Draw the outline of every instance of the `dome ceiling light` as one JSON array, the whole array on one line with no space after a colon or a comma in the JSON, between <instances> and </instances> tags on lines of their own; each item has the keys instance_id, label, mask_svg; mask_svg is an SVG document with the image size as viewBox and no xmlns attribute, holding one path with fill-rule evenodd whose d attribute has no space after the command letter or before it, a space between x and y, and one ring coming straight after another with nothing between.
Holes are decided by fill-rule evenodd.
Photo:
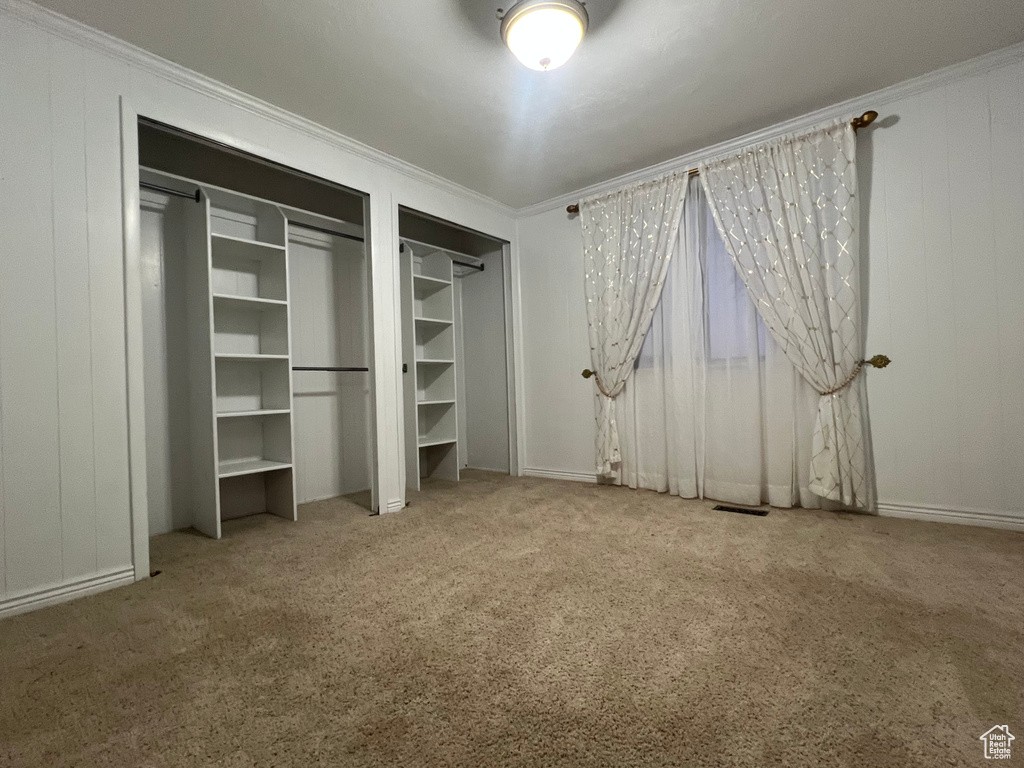
<instances>
[{"instance_id":1,"label":"dome ceiling light","mask_svg":"<svg viewBox=\"0 0 1024 768\"><path fill-rule=\"evenodd\" d=\"M547 71L560 67L572 57L587 31L589 20L584 4L575 0L522 0L510 8L502 18L501 31L502 39L515 56L526 66L537 71Z\"/></svg>"}]
</instances>

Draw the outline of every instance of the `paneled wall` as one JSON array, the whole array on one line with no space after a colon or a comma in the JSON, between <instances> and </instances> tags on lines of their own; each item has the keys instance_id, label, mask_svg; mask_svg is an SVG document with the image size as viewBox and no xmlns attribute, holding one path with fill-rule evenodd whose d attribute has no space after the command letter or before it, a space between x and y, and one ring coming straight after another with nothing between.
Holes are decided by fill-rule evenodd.
<instances>
[{"instance_id":1,"label":"paneled wall","mask_svg":"<svg viewBox=\"0 0 1024 768\"><path fill-rule=\"evenodd\" d=\"M403 448L398 438L402 417L396 269L397 205L404 205L505 240L515 239L512 210L271 106L19 0L0 0L0 616L128 581L148 571L146 510L132 499L145 496L145 474L129 477L128 350L142 323L130 302L126 313L120 101L139 113L370 194L369 243L372 253L378 480L382 507L393 511L404 507ZM139 418L130 427L144 439ZM127 147L136 144L131 130L124 138ZM128 289L141 276L128 272ZM144 522L133 529L133 514Z\"/></svg>"},{"instance_id":2,"label":"paneled wall","mask_svg":"<svg viewBox=\"0 0 1024 768\"><path fill-rule=\"evenodd\" d=\"M888 370L867 373L879 503L883 513L1024 526L1024 66L1024 48L997 68L965 67L962 74L904 96L891 89L881 103L866 97L863 104L880 109L881 123L858 138L867 294L867 352L888 354L895 361ZM582 248L578 221L569 218L560 206L519 220L526 400L526 466L533 472L593 479L593 384L579 375L590 364L583 291Z\"/></svg>"},{"instance_id":3,"label":"paneled wall","mask_svg":"<svg viewBox=\"0 0 1024 768\"><path fill-rule=\"evenodd\" d=\"M92 577L123 573L132 563L126 408L120 140L117 94L127 87L128 68L66 40L4 17L0 19L0 229L3 252L0 262L0 502L4 560L0 582L8 596Z\"/></svg>"}]
</instances>

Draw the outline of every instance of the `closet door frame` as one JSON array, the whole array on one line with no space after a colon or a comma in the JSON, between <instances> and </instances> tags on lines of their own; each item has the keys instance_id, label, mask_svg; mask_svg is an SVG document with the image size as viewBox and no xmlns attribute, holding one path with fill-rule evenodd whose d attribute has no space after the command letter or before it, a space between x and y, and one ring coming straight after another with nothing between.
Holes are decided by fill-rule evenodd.
<instances>
[{"instance_id":1,"label":"closet door frame","mask_svg":"<svg viewBox=\"0 0 1024 768\"><path fill-rule=\"evenodd\" d=\"M525 458L523 452L525 445L524 424L518 415L524 412L522 371L521 294L519 276L518 243L501 236L490 234L436 210L420 201L397 200L392 196L391 208L393 232L391 254L395 268L396 296L400 298L396 305L396 326L399 335L395 350L397 370L401 371L403 359L403 337L400 276L399 272L401 239L399 231L400 210L403 209L432 217L441 222L479 234L501 243L504 303L508 412L509 456L509 476L521 476ZM404 383L400 377L398 384L399 429L404 437L405 421L409 416L405 411ZM407 495L406 459L406 439L399 440L402 494L403 500Z\"/></svg>"},{"instance_id":2,"label":"closet door frame","mask_svg":"<svg viewBox=\"0 0 1024 768\"><path fill-rule=\"evenodd\" d=\"M142 290L140 188L140 166L138 128L140 117L156 121L215 143L236 148L240 151L301 172L303 162L286 152L275 158L263 155L258 147L248 146L245 140L227 137L208 123L196 124L205 118L201 109L190 110L161 100L158 94L152 94L141 108L126 95L119 96L124 289L125 361L128 439L128 465L132 559L135 581L150 577L150 558L146 443ZM386 314L378 315L380 299L377 295L379 286L387 286L387 275L378 275L378 267L387 264L389 260L376 255L387 250L371 242L372 214L391 209L391 197L370 179L342 181L324 176L324 181L346 187L364 196L364 227L370 288L371 347L372 415L374 434L373 469L373 497L379 501L379 511L396 511L402 507L382 500L383 491L389 484L382 474L387 468L381 460L381 451L387 449L383 441L392 430L380 414L389 410L381 395L391 388L386 381L389 366L381 366L379 338L395 332ZM400 364L394 384L401 385ZM398 452L402 450L401 441L395 441ZM395 269L391 275L397 283L398 274Z\"/></svg>"}]
</instances>

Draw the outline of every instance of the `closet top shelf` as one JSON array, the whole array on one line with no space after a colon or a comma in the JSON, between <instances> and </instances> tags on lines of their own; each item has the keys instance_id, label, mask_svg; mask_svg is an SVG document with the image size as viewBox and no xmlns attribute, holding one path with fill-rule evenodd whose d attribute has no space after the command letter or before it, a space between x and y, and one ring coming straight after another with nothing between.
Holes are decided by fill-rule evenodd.
<instances>
[{"instance_id":1,"label":"closet top shelf","mask_svg":"<svg viewBox=\"0 0 1024 768\"><path fill-rule=\"evenodd\" d=\"M461 259L470 259L478 262L479 257L474 256L410 238L402 237L401 242L413 248L417 255L427 256L436 253L444 254L450 258Z\"/></svg>"}]
</instances>

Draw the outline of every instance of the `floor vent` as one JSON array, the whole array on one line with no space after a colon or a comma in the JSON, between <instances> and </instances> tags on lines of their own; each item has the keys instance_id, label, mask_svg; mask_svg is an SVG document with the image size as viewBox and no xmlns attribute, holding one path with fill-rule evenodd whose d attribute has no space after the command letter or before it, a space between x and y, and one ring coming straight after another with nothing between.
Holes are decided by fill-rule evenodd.
<instances>
[{"instance_id":1,"label":"floor vent","mask_svg":"<svg viewBox=\"0 0 1024 768\"><path fill-rule=\"evenodd\" d=\"M743 514L763 517L768 515L768 510L762 510L737 507L722 505L717 505L712 509L719 511L725 511Z\"/></svg>"}]
</instances>

